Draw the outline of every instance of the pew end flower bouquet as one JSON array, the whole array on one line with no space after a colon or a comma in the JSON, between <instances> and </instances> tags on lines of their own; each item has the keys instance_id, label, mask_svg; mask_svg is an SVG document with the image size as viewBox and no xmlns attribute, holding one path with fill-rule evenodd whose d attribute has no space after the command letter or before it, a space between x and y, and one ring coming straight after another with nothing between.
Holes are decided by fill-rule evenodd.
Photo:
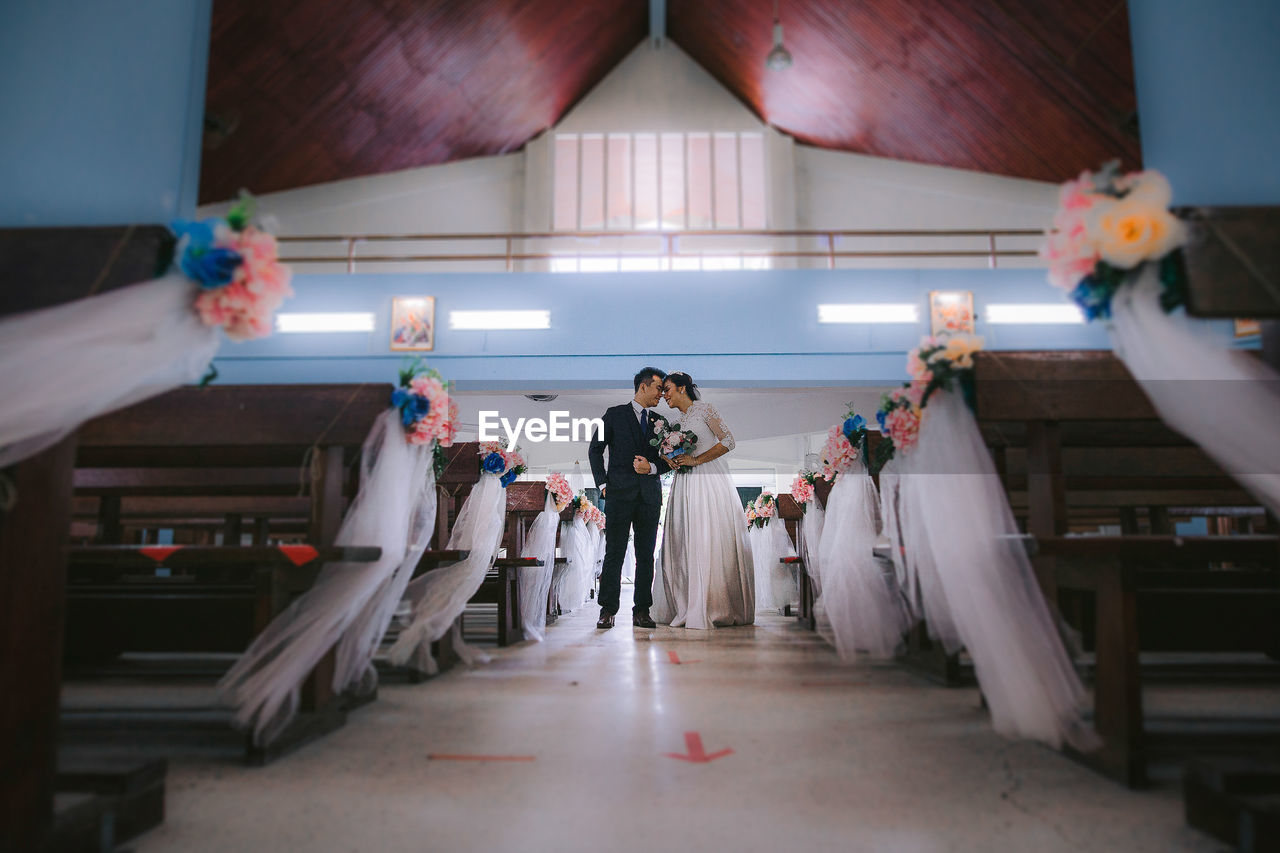
<instances>
[{"instance_id":1,"label":"pew end flower bouquet","mask_svg":"<svg viewBox=\"0 0 1280 853\"><path fill-rule=\"evenodd\" d=\"M1162 289L1159 302L1166 313L1185 303L1186 271L1181 245L1186 241L1186 228L1168 209L1172 199L1171 185L1161 173L1151 170L1121 174L1118 161L1111 161L1095 173L1087 171L1062 185L1052 230L1047 234L1039 254L1048 262L1050 283L1066 292L1081 309L1087 320L1111 318L1111 301L1119 288L1135 279L1145 266L1155 264Z\"/></svg>"},{"instance_id":2,"label":"pew end flower bouquet","mask_svg":"<svg viewBox=\"0 0 1280 853\"><path fill-rule=\"evenodd\" d=\"M573 491L564 475L558 472L553 472L548 475L546 483L546 491L553 496L557 513L563 511L573 499Z\"/></svg>"},{"instance_id":3,"label":"pew end flower bouquet","mask_svg":"<svg viewBox=\"0 0 1280 853\"><path fill-rule=\"evenodd\" d=\"M288 296L292 296L290 268L279 262L276 238L253 222L255 201L247 194L243 194L224 219L212 218L198 221L178 220L170 228L177 242L174 248L174 266L200 287L194 307L205 326L220 327L233 341L265 337L271 334L274 313Z\"/></svg>"},{"instance_id":4,"label":"pew end flower bouquet","mask_svg":"<svg viewBox=\"0 0 1280 853\"><path fill-rule=\"evenodd\" d=\"M821 475L815 471L801 470L790 486L790 491L793 497L799 505L802 513L807 512L807 503L815 498L816 492L815 485Z\"/></svg>"},{"instance_id":5,"label":"pew end flower bouquet","mask_svg":"<svg viewBox=\"0 0 1280 853\"><path fill-rule=\"evenodd\" d=\"M441 476L448 462L442 448L451 446L455 436L458 419L458 405L450 396L450 384L435 370L420 359L399 370L399 386L391 393L391 406L399 410L406 441L411 444L432 445L433 465L437 478Z\"/></svg>"},{"instance_id":6,"label":"pew end flower bouquet","mask_svg":"<svg viewBox=\"0 0 1280 853\"><path fill-rule=\"evenodd\" d=\"M527 464L517 448L508 449L504 441L480 443L478 452L481 462L481 472L494 474L500 478L501 485L504 489L527 471Z\"/></svg>"}]
</instances>

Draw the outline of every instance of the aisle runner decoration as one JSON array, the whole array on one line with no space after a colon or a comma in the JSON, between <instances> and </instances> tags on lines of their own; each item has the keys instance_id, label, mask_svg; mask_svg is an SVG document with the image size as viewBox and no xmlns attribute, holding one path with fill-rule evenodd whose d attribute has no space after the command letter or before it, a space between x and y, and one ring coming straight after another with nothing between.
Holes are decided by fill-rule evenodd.
<instances>
[{"instance_id":1,"label":"aisle runner decoration","mask_svg":"<svg viewBox=\"0 0 1280 853\"><path fill-rule=\"evenodd\" d=\"M544 508L529 528L520 556L535 558L542 562L541 567L522 567L519 571L519 600L525 639L541 642L545 636L548 602L556 558L557 541L560 525L559 514L573 499L572 489L563 474L552 472L547 478Z\"/></svg>"},{"instance_id":2,"label":"aisle runner decoration","mask_svg":"<svg viewBox=\"0 0 1280 853\"><path fill-rule=\"evenodd\" d=\"M437 503L435 465L436 447L452 443L458 413L439 374L420 363L401 373L401 382L387 409L376 421L361 450L361 487L345 516L335 539L336 546L378 546L382 556L373 564L332 563L325 566L314 585L268 625L218 684L221 700L235 708L234 723L252 731L256 743L264 744L272 741L297 713L300 685L324 655L336 646L336 667L331 685L336 693L353 690L365 695L376 686L377 676L371 662L403 592L434 531Z\"/></svg>"},{"instance_id":3,"label":"aisle runner decoration","mask_svg":"<svg viewBox=\"0 0 1280 853\"><path fill-rule=\"evenodd\" d=\"M835 481L827 502L824 532L819 548L822 583L822 604L840 658L852 661L860 651L880 660L894 656L908 626L907 615L892 577L883 573L872 551L879 534L879 501L875 486L864 464L866 421L849 408L841 424L831 427L820 458L823 478Z\"/></svg>"},{"instance_id":4,"label":"aisle runner decoration","mask_svg":"<svg viewBox=\"0 0 1280 853\"><path fill-rule=\"evenodd\" d=\"M0 467L10 466L51 446L86 421L202 378L219 346L218 327L235 341L270 333L272 313L290 293L290 269L277 261L275 238L250 223L252 202L246 197L225 219L173 225L178 241L177 264L168 275L76 301L0 319L0 364L15 366L0 375Z\"/></svg>"},{"instance_id":5,"label":"aisle runner decoration","mask_svg":"<svg viewBox=\"0 0 1280 853\"><path fill-rule=\"evenodd\" d=\"M1184 303L1186 275L1181 249L1186 229L1167 209L1172 195L1167 178L1152 170L1121 175L1114 161L1095 174L1087 172L1062 186L1054 227L1043 246L1051 283L1067 291L1090 319L1109 319L1113 350L1140 384L1165 423L1191 439L1274 513L1280 513L1280 415L1280 373L1247 353L1211 344L1188 316L1173 311ZM1223 416L1230 418L1229 428L1224 429Z\"/></svg>"},{"instance_id":6,"label":"aisle runner decoration","mask_svg":"<svg viewBox=\"0 0 1280 853\"><path fill-rule=\"evenodd\" d=\"M971 658L996 731L1009 736L1038 739L1056 748L1065 743L1082 750L1098 747L1097 737L1080 715L1086 696L1041 592L1002 485L965 397L971 385L972 353L981 347L981 339L926 339L907 362L920 398L921 414L917 441L905 457L900 499L908 508L899 521L909 557L915 553L925 611L929 619L946 614Z\"/></svg>"},{"instance_id":7,"label":"aisle runner decoration","mask_svg":"<svg viewBox=\"0 0 1280 853\"><path fill-rule=\"evenodd\" d=\"M508 449L503 442L485 442L479 448L481 476L459 512L446 548L468 551L468 556L457 563L433 569L410 582L404 595L411 603L411 621L388 651L388 657L393 664L411 667L427 674L435 674L439 668L430 650L430 645L452 629L454 650L465 663L487 662L488 657L463 642L456 622L470 599L479 589L499 550L505 521L506 487L527 469L523 458L515 447Z\"/></svg>"},{"instance_id":8,"label":"aisle runner decoration","mask_svg":"<svg viewBox=\"0 0 1280 853\"><path fill-rule=\"evenodd\" d=\"M569 563L561 576L557 595L561 608L566 611L576 610L582 606L594 584L599 538L598 531L602 529L604 522L604 514L588 500L584 494L579 494L569 502L573 512L572 519L564 525L562 540L565 545L563 552Z\"/></svg>"},{"instance_id":9,"label":"aisle runner decoration","mask_svg":"<svg viewBox=\"0 0 1280 853\"><path fill-rule=\"evenodd\" d=\"M780 610L796 600L796 588L791 566L781 563L782 557L795 555L783 521L777 520L777 502L775 496L766 489L747 508L748 525L747 540L753 563L756 598L756 610Z\"/></svg>"}]
</instances>

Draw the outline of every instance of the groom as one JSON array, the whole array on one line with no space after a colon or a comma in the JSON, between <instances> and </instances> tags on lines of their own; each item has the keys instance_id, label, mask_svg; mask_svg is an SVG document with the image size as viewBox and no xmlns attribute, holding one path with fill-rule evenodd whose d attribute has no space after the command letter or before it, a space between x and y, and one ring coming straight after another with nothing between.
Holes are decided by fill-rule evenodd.
<instances>
[{"instance_id":1,"label":"groom","mask_svg":"<svg viewBox=\"0 0 1280 853\"><path fill-rule=\"evenodd\" d=\"M633 610L633 626L645 628L656 627L650 616L654 570L654 556L661 501L659 452L649 441L653 436L650 410L661 398L665 372L645 366L634 377L635 396L631 402L609 408L603 416L603 438L592 438L589 453L594 479L606 503L606 547L601 576L599 598L601 613L596 628L611 629L620 601L621 571L630 533L633 527L636 565ZM610 452L607 473L604 458L606 446Z\"/></svg>"}]
</instances>

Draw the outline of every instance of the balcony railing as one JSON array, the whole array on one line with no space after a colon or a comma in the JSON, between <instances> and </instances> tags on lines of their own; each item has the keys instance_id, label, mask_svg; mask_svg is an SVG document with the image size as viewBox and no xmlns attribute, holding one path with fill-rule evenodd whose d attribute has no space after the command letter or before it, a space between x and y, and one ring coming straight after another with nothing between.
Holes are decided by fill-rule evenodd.
<instances>
[{"instance_id":1,"label":"balcony railing","mask_svg":"<svg viewBox=\"0 0 1280 853\"><path fill-rule=\"evenodd\" d=\"M621 267L655 264L646 268L673 269L691 268L705 259L741 258L749 268L796 266L836 268L858 262L868 265L886 261L955 261L966 267L981 263L996 269L1002 261L1037 258L1036 247L1045 232L1034 229L894 229L890 230L639 230L563 231L506 233L317 235L280 236L282 260L314 268L340 268L349 273L387 271L390 265L440 265L520 271L551 268L564 259L616 259Z\"/></svg>"}]
</instances>

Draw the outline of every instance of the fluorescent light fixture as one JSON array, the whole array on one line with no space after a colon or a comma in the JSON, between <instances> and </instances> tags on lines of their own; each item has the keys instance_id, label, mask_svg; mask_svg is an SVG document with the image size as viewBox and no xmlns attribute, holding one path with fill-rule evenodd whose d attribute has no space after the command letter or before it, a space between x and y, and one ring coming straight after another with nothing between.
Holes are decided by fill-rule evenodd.
<instances>
[{"instance_id":1,"label":"fluorescent light fixture","mask_svg":"<svg viewBox=\"0 0 1280 853\"><path fill-rule=\"evenodd\" d=\"M458 330L502 330L525 329L550 329L550 312L546 310L460 310L450 312L451 328Z\"/></svg>"},{"instance_id":2,"label":"fluorescent light fixture","mask_svg":"<svg viewBox=\"0 0 1280 853\"><path fill-rule=\"evenodd\" d=\"M819 304L818 309L818 319L820 323L916 323L920 320L917 306L912 304L870 303L868 304Z\"/></svg>"},{"instance_id":3,"label":"fluorescent light fixture","mask_svg":"<svg viewBox=\"0 0 1280 853\"><path fill-rule=\"evenodd\" d=\"M1085 322L1083 315L1077 306L1066 303L1051 303L1047 304L987 304L982 313L986 322L994 324L1077 324Z\"/></svg>"},{"instance_id":4,"label":"fluorescent light fixture","mask_svg":"<svg viewBox=\"0 0 1280 853\"><path fill-rule=\"evenodd\" d=\"M375 320L374 314L369 312L333 312L329 313L277 313L276 318L276 331L283 333L366 332L373 332Z\"/></svg>"}]
</instances>

